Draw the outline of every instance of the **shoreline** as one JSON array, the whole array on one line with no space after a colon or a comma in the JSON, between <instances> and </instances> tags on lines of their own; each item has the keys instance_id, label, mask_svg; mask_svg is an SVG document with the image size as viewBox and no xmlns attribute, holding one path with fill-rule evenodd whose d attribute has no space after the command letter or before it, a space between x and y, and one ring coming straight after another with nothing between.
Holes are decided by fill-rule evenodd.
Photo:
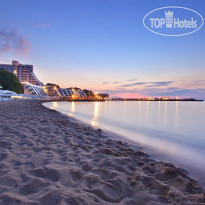
<instances>
[{"instance_id":1,"label":"shoreline","mask_svg":"<svg viewBox=\"0 0 205 205\"><path fill-rule=\"evenodd\" d=\"M201 204L205 203L205 191L199 186L198 182L190 178L185 170L175 167L172 163L157 162L151 158L139 148L134 149L127 143L113 139L99 129L92 128L88 125L72 121L70 117L64 115L54 110L48 109L42 105L43 101L25 101L5 101L0 102L0 129L1 133L0 154L0 204L56 204L147 204L164 204L168 203L183 204Z\"/></svg>"},{"instance_id":2,"label":"shoreline","mask_svg":"<svg viewBox=\"0 0 205 205\"><path fill-rule=\"evenodd\" d=\"M130 99L132 98L124 99L107 99L109 100L101 99L70 99L64 98L66 99L53 99L50 101L59 101L76 102L99 102L112 101L116 102L117 100L117 102L124 101L138 101L136 102L140 101L145 102L143 101L148 102L146 101L151 102L202 102L205 100L201 99L170 99L166 100L160 99L150 99L152 100L146 99Z\"/></svg>"},{"instance_id":3,"label":"shoreline","mask_svg":"<svg viewBox=\"0 0 205 205\"><path fill-rule=\"evenodd\" d=\"M99 125L99 126L94 125L94 126L81 120L76 118L76 117L69 115L66 114L59 111L54 108L48 108L50 107L43 103L44 106L49 109L53 109L64 115L69 118L72 122L85 125L86 126L88 126L93 129L102 129L104 134L106 134L108 137L117 141L121 141L136 150L136 148L147 154L153 159L157 161L161 161L165 163L170 163L177 167L179 167L187 171L188 175L192 178L199 182L199 184L205 191L205 180L204 175L205 177L203 170L201 170L197 168L192 164L191 163L188 165L167 155L168 154L163 154L159 152L155 149L150 146L141 144L140 143L128 138L126 135L121 135L118 133L113 132L107 129L103 128ZM55 102L60 102L58 101L52 101Z\"/></svg>"}]
</instances>

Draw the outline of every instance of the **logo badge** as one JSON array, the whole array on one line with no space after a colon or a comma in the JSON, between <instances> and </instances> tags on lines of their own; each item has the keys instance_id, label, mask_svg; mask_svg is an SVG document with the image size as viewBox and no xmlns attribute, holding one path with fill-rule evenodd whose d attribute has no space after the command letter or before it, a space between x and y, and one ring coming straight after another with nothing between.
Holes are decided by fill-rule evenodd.
<instances>
[{"instance_id":1,"label":"logo badge","mask_svg":"<svg viewBox=\"0 0 205 205\"><path fill-rule=\"evenodd\" d=\"M196 11L188 8L175 6L170 6L168 7L162 7L151 11L144 16L143 21L144 26L150 31L157 34L167 36L182 36L187 35L193 33L197 31L203 26L204 22L204 20L201 14L200 14Z\"/></svg>"}]
</instances>

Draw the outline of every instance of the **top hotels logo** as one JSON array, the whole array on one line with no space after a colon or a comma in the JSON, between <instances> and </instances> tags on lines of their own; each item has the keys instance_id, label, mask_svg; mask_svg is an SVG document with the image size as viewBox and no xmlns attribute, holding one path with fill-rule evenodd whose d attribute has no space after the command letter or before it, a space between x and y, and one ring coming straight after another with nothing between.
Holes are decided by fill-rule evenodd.
<instances>
[{"instance_id":1,"label":"top hotels logo","mask_svg":"<svg viewBox=\"0 0 205 205\"><path fill-rule=\"evenodd\" d=\"M152 32L160 35L169 36L181 36L190 34L195 32L200 29L203 25L204 24L204 20L201 14L198 13L198 12L188 8L175 6L170 6L168 7L163 7L153 10L145 15L144 20L143 18L143 23L146 28Z\"/></svg>"},{"instance_id":2,"label":"top hotels logo","mask_svg":"<svg viewBox=\"0 0 205 205\"><path fill-rule=\"evenodd\" d=\"M172 12L170 11L166 12L168 11L165 11L166 25L167 28L172 28L173 20L173 10Z\"/></svg>"}]
</instances>

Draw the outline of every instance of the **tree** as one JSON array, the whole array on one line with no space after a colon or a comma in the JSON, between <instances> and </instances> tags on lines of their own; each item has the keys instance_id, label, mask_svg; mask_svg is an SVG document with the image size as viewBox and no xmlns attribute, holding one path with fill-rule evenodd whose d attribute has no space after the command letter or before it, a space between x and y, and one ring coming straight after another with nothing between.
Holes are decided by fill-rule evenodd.
<instances>
[{"instance_id":1,"label":"tree","mask_svg":"<svg viewBox=\"0 0 205 205\"><path fill-rule=\"evenodd\" d=\"M94 95L92 91L90 90L84 89L83 91L86 93L87 97L91 97L89 98L94 97Z\"/></svg>"},{"instance_id":2,"label":"tree","mask_svg":"<svg viewBox=\"0 0 205 205\"><path fill-rule=\"evenodd\" d=\"M58 89L60 89L59 85L51 83L47 83L46 85L50 85L54 86Z\"/></svg>"},{"instance_id":3,"label":"tree","mask_svg":"<svg viewBox=\"0 0 205 205\"><path fill-rule=\"evenodd\" d=\"M0 69L0 85L1 85L3 90L8 90L13 91L19 94L24 93L23 85L19 82L18 78L12 73L3 69Z\"/></svg>"}]
</instances>

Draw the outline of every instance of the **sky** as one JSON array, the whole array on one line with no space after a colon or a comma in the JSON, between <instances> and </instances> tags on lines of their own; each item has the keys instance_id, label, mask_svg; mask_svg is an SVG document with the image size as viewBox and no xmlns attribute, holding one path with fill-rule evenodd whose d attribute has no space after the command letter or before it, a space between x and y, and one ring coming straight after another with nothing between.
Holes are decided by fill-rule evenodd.
<instances>
[{"instance_id":1,"label":"sky","mask_svg":"<svg viewBox=\"0 0 205 205\"><path fill-rule=\"evenodd\" d=\"M54 83L63 88L72 87L79 87L82 89L90 89L102 93L109 93L111 97L138 97L151 96L160 97L164 96L177 97L193 97L199 99L205 99L205 25L195 33L188 35L175 37L158 35L147 30L143 23L143 19L146 14L152 10L160 7L173 6L180 6L190 8L196 11L205 17L205 0L199 0L126 0L16 0L0 0L0 63L11 63L12 60L17 60L23 64L30 64L34 65L34 72L42 83Z\"/></svg>"}]
</instances>

